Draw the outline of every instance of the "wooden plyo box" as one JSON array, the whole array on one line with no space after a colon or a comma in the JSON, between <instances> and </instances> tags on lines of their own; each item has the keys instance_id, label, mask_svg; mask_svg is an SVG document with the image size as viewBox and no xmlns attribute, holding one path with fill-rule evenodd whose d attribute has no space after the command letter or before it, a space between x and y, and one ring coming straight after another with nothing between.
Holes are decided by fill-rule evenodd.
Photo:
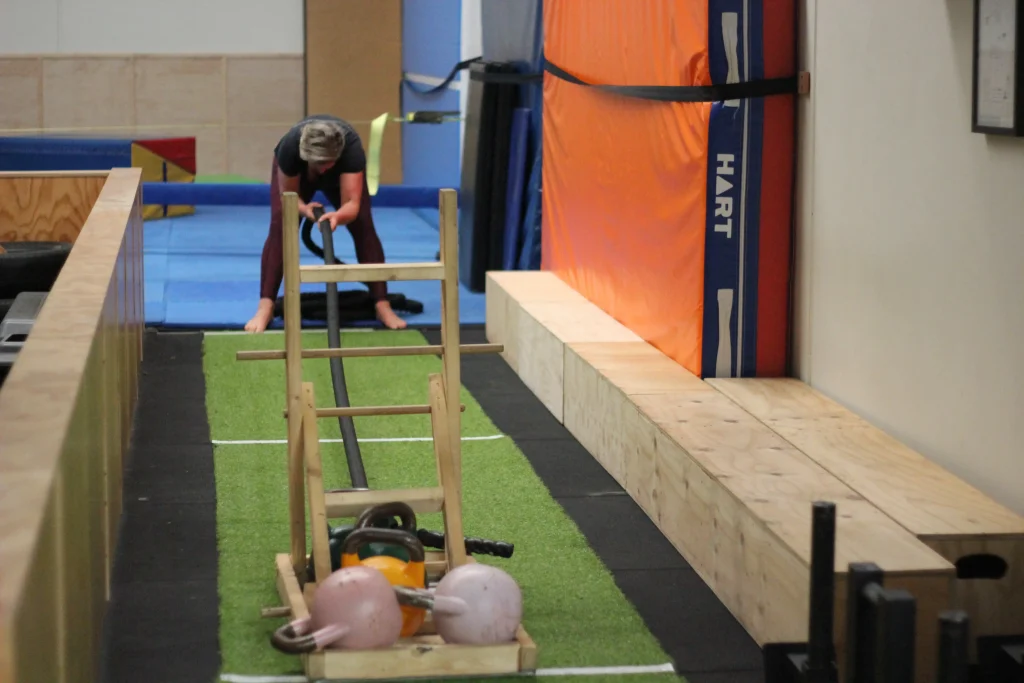
<instances>
[{"instance_id":1,"label":"wooden plyo box","mask_svg":"<svg viewBox=\"0 0 1024 683\"><path fill-rule=\"evenodd\" d=\"M934 680L939 613L950 605L954 566L854 491L713 388L647 344L569 343L565 360L565 426L630 494L758 644L806 641L808 632L812 506L818 500L834 502L837 507L835 636L838 658L845 662L846 574L850 562L874 562L884 570L886 586L910 590L918 603L916 674L920 682Z\"/></svg>"},{"instance_id":2,"label":"wooden plyo box","mask_svg":"<svg viewBox=\"0 0 1024 683\"><path fill-rule=\"evenodd\" d=\"M839 479L958 568L952 591L952 607L964 610L969 617L972 637L1024 634L1024 518L800 380L789 378L771 379L711 379L706 381L806 456Z\"/></svg>"},{"instance_id":3,"label":"wooden plyo box","mask_svg":"<svg viewBox=\"0 0 1024 683\"><path fill-rule=\"evenodd\" d=\"M837 506L835 638L840 667L845 660L846 572L851 562L875 562L884 572L887 587L907 589L917 600L915 679L932 682L936 668L939 612L963 603L951 552L894 517L866 487L859 487L762 420L748 406L692 374L588 302L554 274L535 272L488 273L487 338L513 351L504 356L520 377L579 441L626 490L759 644L806 641L808 633L812 511L814 501L830 501ZM1016 593L987 586L987 600Z\"/></svg>"},{"instance_id":4,"label":"wooden plyo box","mask_svg":"<svg viewBox=\"0 0 1024 683\"><path fill-rule=\"evenodd\" d=\"M597 307L552 273L541 271L488 272L486 285L487 333L489 341L504 344L503 356L525 384L561 423L563 417L563 366L566 343L584 341L621 342L641 342L641 338Z\"/></svg>"}]
</instances>

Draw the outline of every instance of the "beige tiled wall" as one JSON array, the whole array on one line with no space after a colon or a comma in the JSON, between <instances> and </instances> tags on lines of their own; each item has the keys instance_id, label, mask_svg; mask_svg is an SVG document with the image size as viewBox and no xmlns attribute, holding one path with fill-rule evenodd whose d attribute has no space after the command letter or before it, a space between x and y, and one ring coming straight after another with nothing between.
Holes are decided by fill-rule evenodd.
<instances>
[{"instance_id":1,"label":"beige tiled wall","mask_svg":"<svg viewBox=\"0 0 1024 683\"><path fill-rule=\"evenodd\" d=\"M73 55L0 57L0 135L16 130L56 130L116 136L153 135L195 136L199 174L241 174L263 180L269 179L272 150L280 136L304 114L304 76L302 55L206 55L184 56L146 55L77 56Z\"/></svg>"}]
</instances>

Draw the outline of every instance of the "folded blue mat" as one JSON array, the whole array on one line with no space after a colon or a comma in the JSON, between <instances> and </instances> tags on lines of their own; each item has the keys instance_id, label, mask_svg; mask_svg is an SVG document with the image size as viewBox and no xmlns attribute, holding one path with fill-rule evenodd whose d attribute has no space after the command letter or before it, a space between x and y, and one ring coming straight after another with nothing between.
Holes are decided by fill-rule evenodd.
<instances>
[{"instance_id":1,"label":"folded blue mat","mask_svg":"<svg viewBox=\"0 0 1024 683\"><path fill-rule=\"evenodd\" d=\"M199 206L195 215L147 221L144 227L145 307L147 324L178 328L241 329L255 311L259 294L260 258L270 219L269 207ZM437 227L427 222L424 209L374 207L374 219L388 262L434 261L439 247ZM439 282L414 282L389 283L389 290L424 303L424 312L419 314L398 313L412 326L435 326L440 324L441 287ZM483 324L485 320L485 297L460 287L461 324ZM335 233L336 257L348 263L356 263L354 244L344 228ZM305 265L323 263L320 259L300 245L300 262ZM301 291L323 292L323 284L305 284ZM363 284L340 284L339 289L363 289ZM323 326L323 321L307 321L308 326ZM313 231L313 241L320 243L319 231ZM380 325L375 321L366 321L367 326ZM277 319L271 327L282 327Z\"/></svg>"}]
</instances>

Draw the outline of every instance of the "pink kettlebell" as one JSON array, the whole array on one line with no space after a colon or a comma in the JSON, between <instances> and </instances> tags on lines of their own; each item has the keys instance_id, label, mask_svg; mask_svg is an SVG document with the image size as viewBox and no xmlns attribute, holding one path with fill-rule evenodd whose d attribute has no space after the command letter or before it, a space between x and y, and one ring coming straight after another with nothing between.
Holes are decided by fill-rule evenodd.
<instances>
[{"instance_id":1,"label":"pink kettlebell","mask_svg":"<svg viewBox=\"0 0 1024 683\"><path fill-rule=\"evenodd\" d=\"M482 645L514 641L522 618L522 596L520 587L508 573L496 567L478 563L469 563L455 568L446 574L433 591L394 587L400 602L431 609L437 633L448 643Z\"/></svg>"},{"instance_id":2,"label":"pink kettlebell","mask_svg":"<svg viewBox=\"0 0 1024 683\"><path fill-rule=\"evenodd\" d=\"M276 649L289 654L303 654L325 649L372 649L389 647L399 639L403 621L400 604L389 581L379 570L366 566L352 566L335 571L316 587L309 617L292 621L276 630L271 637L271 642Z\"/></svg>"}]
</instances>

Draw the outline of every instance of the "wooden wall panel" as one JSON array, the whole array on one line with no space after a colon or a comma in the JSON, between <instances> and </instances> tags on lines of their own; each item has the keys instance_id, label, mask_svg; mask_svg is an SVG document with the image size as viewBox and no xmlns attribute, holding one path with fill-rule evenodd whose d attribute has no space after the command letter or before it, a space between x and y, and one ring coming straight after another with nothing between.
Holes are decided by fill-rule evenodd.
<instances>
[{"instance_id":1,"label":"wooden wall panel","mask_svg":"<svg viewBox=\"0 0 1024 683\"><path fill-rule=\"evenodd\" d=\"M142 299L140 170L117 169L109 173L68 260L0 392L0 479L5 485L0 500L0 681L48 681L52 683L86 683L97 679L102 629L121 502L120 475L136 402L142 328L140 323Z\"/></svg>"},{"instance_id":2,"label":"wooden wall panel","mask_svg":"<svg viewBox=\"0 0 1024 683\"><path fill-rule=\"evenodd\" d=\"M302 56L297 56L264 57L254 56L227 59L226 89L227 123L229 127L239 125L296 122L305 115L303 61Z\"/></svg>"},{"instance_id":3,"label":"wooden wall panel","mask_svg":"<svg viewBox=\"0 0 1024 683\"><path fill-rule=\"evenodd\" d=\"M399 86L402 76L402 0L305 0L307 114L324 113L333 114L352 122L368 148L369 140L369 121L383 113L400 114ZM381 154L381 184L396 184L402 182L401 125L388 125Z\"/></svg>"},{"instance_id":4,"label":"wooden wall panel","mask_svg":"<svg viewBox=\"0 0 1024 683\"><path fill-rule=\"evenodd\" d=\"M78 57L70 56L43 59L43 127L93 127L130 126L135 123L134 68L132 57Z\"/></svg>"},{"instance_id":5,"label":"wooden wall panel","mask_svg":"<svg viewBox=\"0 0 1024 683\"><path fill-rule=\"evenodd\" d=\"M260 55L120 55L116 56L44 55L32 57L0 57L0 136L21 131L37 135L49 131L120 138L195 136L198 174L235 173L266 181L273 148L286 130L305 115L303 56L294 54L264 54ZM368 122L362 134L368 135Z\"/></svg>"},{"instance_id":6,"label":"wooden wall panel","mask_svg":"<svg viewBox=\"0 0 1024 683\"><path fill-rule=\"evenodd\" d=\"M39 60L31 58L0 58L0 128L21 127L37 127L42 125L42 65Z\"/></svg>"},{"instance_id":7,"label":"wooden wall panel","mask_svg":"<svg viewBox=\"0 0 1024 683\"><path fill-rule=\"evenodd\" d=\"M87 174L76 172L55 174L45 173L28 174L16 173L0 173L0 241L56 241L75 242L106 180L106 173Z\"/></svg>"},{"instance_id":8,"label":"wooden wall panel","mask_svg":"<svg viewBox=\"0 0 1024 683\"><path fill-rule=\"evenodd\" d=\"M134 58L135 98L135 122L137 126L219 124L225 119L225 61L219 57L138 57Z\"/></svg>"},{"instance_id":9,"label":"wooden wall panel","mask_svg":"<svg viewBox=\"0 0 1024 683\"><path fill-rule=\"evenodd\" d=\"M60 501L60 478L52 482L55 493L49 500L36 535L25 532L26 536L40 539L33 549L19 543L13 547L0 546L0 567L8 568L18 559L14 553L30 551L30 564L34 569L30 580L25 583L23 604L32 607L21 609L16 619L16 625L9 639L4 637L4 629L8 627L6 617L0 624L0 680L10 680L2 676L16 665L12 658L16 652L21 659L29 659L35 663L16 683L62 683L65 679L62 673L64 667L65 639L60 616L64 598L60 590L55 590L60 584L62 522L63 518ZM5 507L4 503L15 505L25 504L22 496L2 495L0 499L0 518L6 521L19 518L19 511ZM3 480L11 486L11 492L20 489L25 477L39 478L39 474L27 475L5 475ZM0 533L9 538L10 530L0 529ZM7 642L13 643L12 649L4 648Z\"/></svg>"}]
</instances>

